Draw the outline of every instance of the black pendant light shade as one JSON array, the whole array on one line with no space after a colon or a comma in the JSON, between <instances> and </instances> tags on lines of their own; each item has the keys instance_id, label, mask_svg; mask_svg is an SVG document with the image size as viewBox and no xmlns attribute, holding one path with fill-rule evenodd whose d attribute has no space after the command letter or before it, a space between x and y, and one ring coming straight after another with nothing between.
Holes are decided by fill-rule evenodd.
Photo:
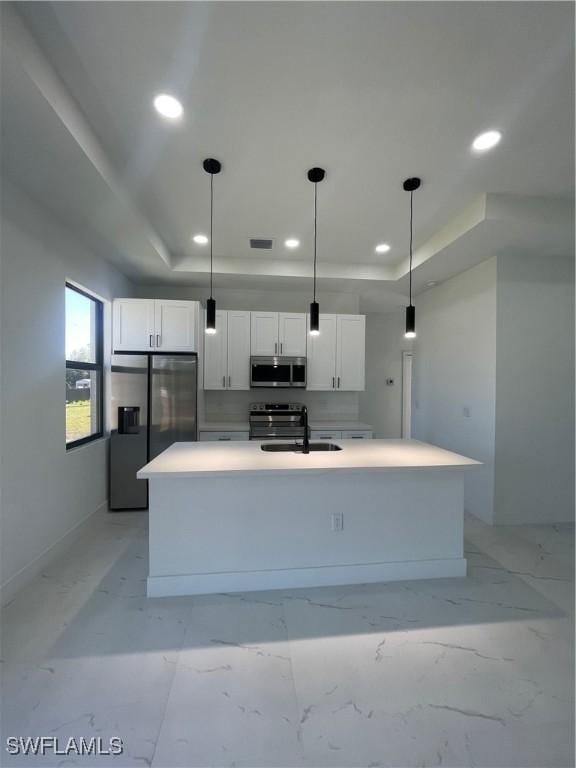
<instances>
[{"instance_id":1,"label":"black pendant light shade","mask_svg":"<svg viewBox=\"0 0 576 768\"><path fill-rule=\"evenodd\" d=\"M309 329L310 335L319 335L319 305L316 299L317 255L317 184L325 178L325 170L318 167L314 167L308 171L307 176L309 181L314 184L314 252L313 283L313 300L310 306L310 327Z\"/></svg>"},{"instance_id":2,"label":"black pendant light shade","mask_svg":"<svg viewBox=\"0 0 576 768\"><path fill-rule=\"evenodd\" d=\"M405 338L416 338L415 312L415 308L412 303L412 269L413 247L413 193L421 186L421 179L417 177L413 177L406 179L403 183L403 189L410 193L410 233L409 256L409 304L406 308Z\"/></svg>"},{"instance_id":3,"label":"black pendant light shade","mask_svg":"<svg viewBox=\"0 0 576 768\"><path fill-rule=\"evenodd\" d=\"M309 331L311 335L319 335L319 305L317 301L313 301L310 306L310 327Z\"/></svg>"},{"instance_id":4,"label":"black pendant light shade","mask_svg":"<svg viewBox=\"0 0 576 768\"><path fill-rule=\"evenodd\" d=\"M208 298L206 304L206 333L211 334L216 333L216 301L212 298Z\"/></svg>"},{"instance_id":5,"label":"black pendant light shade","mask_svg":"<svg viewBox=\"0 0 576 768\"><path fill-rule=\"evenodd\" d=\"M210 296L207 301L206 306L206 327L205 329L207 334L216 334L216 303L213 297L213 237L213 185L214 175L220 173L222 165L218 160L211 158L203 160L203 168L210 176Z\"/></svg>"},{"instance_id":6,"label":"black pendant light shade","mask_svg":"<svg viewBox=\"0 0 576 768\"><path fill-rule=\"evenodd\" d=\"M406 307L406 315L405 338L413 338L416 336L415 327L415 308L412 304Z\"/></svg>"}]
</instances>

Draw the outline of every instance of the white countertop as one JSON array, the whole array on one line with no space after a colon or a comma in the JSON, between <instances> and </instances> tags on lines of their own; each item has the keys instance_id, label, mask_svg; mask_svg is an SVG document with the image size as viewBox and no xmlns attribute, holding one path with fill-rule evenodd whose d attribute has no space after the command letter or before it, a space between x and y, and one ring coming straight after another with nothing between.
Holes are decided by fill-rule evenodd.
<instances>
[{"instance_id":1,"label":"white countertop","mask_svg":"<svg viewBox=\"0 0 576 768\"><path fill-rule=\"evenodd\" d=\"M310 419L309 424L310 429L315 430L334 430L338 431L347 430L370 431L373 429L371 425L355 420L335 419L322 420ZM225 431L229 432L238 431L249 431L249 425L248 421L223 421L219 422L204 422L199 424L198 431Z\"/></svg>"},{"instance_id":2,"label":"white countertop","mask_svg":"<svg viewBox=\"0 0 576 768\"><path fill-rule=\"evenodd\" d=\"M272 472L280 474L305 471L360 470L434 469L463 468L480 465L480 462L417 440L338 440L337 444L342 447L342 451L310 453L306 455L292 452L278 453L261 451L261 441L221 443L217 442L189 442L175 443L138 472L138 478L156 479L230 476L239 472L258 475L263 472Z\"/></svg>"}]
</instances>

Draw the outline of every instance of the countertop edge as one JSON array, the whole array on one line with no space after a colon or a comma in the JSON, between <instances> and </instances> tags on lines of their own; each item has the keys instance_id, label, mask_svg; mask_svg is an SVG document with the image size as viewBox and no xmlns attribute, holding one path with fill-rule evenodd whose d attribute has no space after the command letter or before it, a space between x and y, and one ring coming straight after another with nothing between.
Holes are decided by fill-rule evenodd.
<instances>
[{"instance_id":1,"label":"countertop edge","mask_svg":"<svg viewBox=\"0 0 576 768\"><path fill-rule=\"evenodd\" d=\"M324 467L267 468L207 471L208 470L190 471L168 471L148 472L140 471L136 474L138 479L157 480L188 479L209 478L214 479L226 477L230 478L238 476L247 477L257 477L263 474L280 475L290 475L299 474L306 475L350 472L355 473L359 472L424 471L459 470L466 470L482 466L482 461L468 464L396 466Z\"/></svg>"}]
</instances>

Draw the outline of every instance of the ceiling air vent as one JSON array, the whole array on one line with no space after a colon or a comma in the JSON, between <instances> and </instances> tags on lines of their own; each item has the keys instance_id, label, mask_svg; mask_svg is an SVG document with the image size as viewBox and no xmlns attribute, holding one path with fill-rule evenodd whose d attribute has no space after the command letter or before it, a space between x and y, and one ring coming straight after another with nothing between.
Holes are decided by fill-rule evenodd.
<instances>
[{"instance_id":1,"label":"ceiling air vent","mask_svg":"<svg viewBox=\"0 0 576 768\"><path fill-rule=\"evenodd\" d=\"M250 247L253 249L262 249L271 250L273 245L273 239L251 238L250 241Z\"/></svg>"}]
</instances>

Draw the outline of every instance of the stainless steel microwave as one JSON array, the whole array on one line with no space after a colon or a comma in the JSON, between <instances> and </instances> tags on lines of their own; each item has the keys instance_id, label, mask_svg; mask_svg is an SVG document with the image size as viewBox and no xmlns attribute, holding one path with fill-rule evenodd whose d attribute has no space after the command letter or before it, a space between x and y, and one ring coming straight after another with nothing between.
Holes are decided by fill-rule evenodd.
<instances>
[{"instance_id":1,"label":"stainless steel microwave","mask_svg":"<svg viewBox=\"0 0 576 768\"><path fill-rule=\"evenodd\" d=\"M255 388L263 387L274 388L306 388L306 357L255 356L251 356L250 361L250 387Z\"/></svg>"}]
</instances>

